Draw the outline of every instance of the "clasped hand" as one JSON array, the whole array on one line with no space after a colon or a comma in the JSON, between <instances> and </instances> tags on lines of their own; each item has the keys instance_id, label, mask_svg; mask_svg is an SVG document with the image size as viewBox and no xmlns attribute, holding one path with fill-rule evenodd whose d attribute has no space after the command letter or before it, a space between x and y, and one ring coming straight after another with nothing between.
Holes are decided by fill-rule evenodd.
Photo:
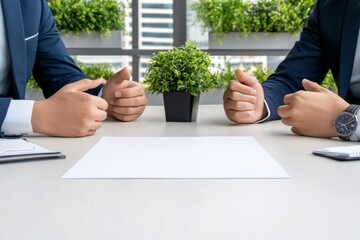
<instances>
[{"instance_id":1,"label":"clasped hand","mask_svg":"<svg viewBox=\"0 0 360 240\"><path fill-rule=\"evenodd\" d=\"M147 103L147 100L143 86L137 82L129 81L130 77L130 73L128 69L124 68L111 77L105 85L103 89L102 96L108 103L109 107L107 110L108 116L121 121L132 121L137 119L143 112Z\"/></svg>"},{"instance_id":2,"label":"clasped hand","mask_svg":"<svg viewBox=\"0 0 360 240\"><path fill-rule=\"evenodd\" d=\"M137 119L144 111L147 100L144 89L141 84L129 81L130 75L129 69L125 68L115 74L107 83L104 79L91 80L85 79L66 85L48 99L35 102L31 119L32 127L34 132L53 136L70 137L80 137L94 134L101 126L101 122L105 120L108 116L121 121L131 121ZM85 91L98 87L100 84L104 84L102 98L85 93Z\"/></svg>"},{"instance_id":3,"label":"clasped hand","mask_svg":"<svg viewBox=\"0 0 360 240\"><path fill-rule=\"evenodd\" d=\"M291 130L295 133L299 135L328 138L337 136L334 126L334 122L336 117L350 105L347 102L337 95L329 90L322 87L317 83L304 79L302 82L304 89L295 93L286 95L284 98L284 104L278 108L278 113L281 119L284 124L292 127Z\"/></svg>"},{"instance_id":4,"label":"clasped hand","mask_svg":"<svg viewBox=\"0 0 360 240\"><path fill-rule=\"evenodd\" d=\"M278 113L281 119L284 124L292 127L291 130L295 133L299 135L318 137L334 137L336 134L333 124L336 117L339 113L346 109L349 104L336 94L322 87L318 84L304 79L302 82L304 89L294 93L284 96L284 104L278 108ZM229 119L237 123L253 123L265 118L268 113L264 101L264 95L262 86L254 77L237 69L236 74L237 80L231 81L227 89L224 94L224 109L226 114Z\"/></svg>"}]
</instances>

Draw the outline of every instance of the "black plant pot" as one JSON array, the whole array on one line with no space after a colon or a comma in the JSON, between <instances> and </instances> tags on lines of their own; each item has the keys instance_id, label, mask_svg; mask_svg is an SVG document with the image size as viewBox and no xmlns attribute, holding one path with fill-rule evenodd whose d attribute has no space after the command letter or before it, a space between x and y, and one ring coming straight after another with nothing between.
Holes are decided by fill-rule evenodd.
<instances>
[{"instance_id":1,"label":"black plant pot","mask_svg":"<svg viewBox=\"0 0 360 240\"><path fill-rule=\"evenodd\" d=\"M200 96L194 96L188 93L184 92L179 92L173 91L171 92L167 92L163 93L164 105L165 109L166 121L169 122L192 122L196 121L199 101Z\"/></svg>"}]
</instances>

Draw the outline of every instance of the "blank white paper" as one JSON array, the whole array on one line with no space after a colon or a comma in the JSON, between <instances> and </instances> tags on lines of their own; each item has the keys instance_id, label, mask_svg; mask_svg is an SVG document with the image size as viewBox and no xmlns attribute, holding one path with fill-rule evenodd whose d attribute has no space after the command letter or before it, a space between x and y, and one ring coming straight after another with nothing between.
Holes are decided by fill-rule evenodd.
<instances>
[{"instance_id":1,"label":"blank white paper","mask_svg":"<svg viewBox=\"0 0 360 240\"><path fill-rule=\"evenodd\" d=\"M260 178L289 178L289 176L281 167L261 146L253 137L104 137L62 177L64 178L112 178L135 179L199 179Z\"/></svg>"}]
</instances>

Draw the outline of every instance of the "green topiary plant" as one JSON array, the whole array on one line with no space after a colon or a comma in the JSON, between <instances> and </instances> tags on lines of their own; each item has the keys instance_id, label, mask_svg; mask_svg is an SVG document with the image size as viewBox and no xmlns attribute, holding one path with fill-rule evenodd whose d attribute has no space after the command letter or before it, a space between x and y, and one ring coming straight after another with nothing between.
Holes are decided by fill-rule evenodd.
<instances>
[{"instance_id":1,"label":"green topiary plant","mask_svg":"<svg viewBox=\"0 0 360 240\"><path fill-rule=\"evenodd\" d=\"M196 21L200 21L204 31L212 32L217 40L221 42L225 34L232 32L239 32L239 36L245 36L253 32L266 32L270 33L281 32L297 33L301 31L312 9L315 4L316 0L259 0L255 2L251 2L243 0L197 0L191 5L191 9L195 11L196 15Z\"/></svg>"},{"instance_id":2,"label":"green topiary plant","mask_svg":"<svg viewBox=\"0 0 360 240\"><path fill-rule=\"evenodd\" d=\"M125 31L125 7L123 3L120 3L116 0L48 0L48 4L54 16L59 32L66 33L72 32L75 36L80 32L96 32L107 36L111 30L118 30Z\"/></svg>"},{"instance_id":3,"label":"green topiary plant","mask_svg":"<svg viewBox=\"0 0 360 240\"><path fill-rule=\"evenodd\" d=\"M172 91L185 92L189 93L197 97L200 93L209 91L215 89L219 84L219 77L210 73L209 69L211 62L209 54L198 49L197 44L193 42L186 42L185 46L175 47L171 50L155 53L150 60L147 71L148 75L144 77L144 84L146 85L149 92L158 94Z\"/></svg>"},{"instance_id":4,"label":"green topiary plant","mask_svg":"<svg viewBox=\"0 0 360 240\"><path fill-rule=\"evenodd\" d=\"M114 72L111 65L106 63L95 64L87 65L84 64L79 61L77 61L77 65L84 73L86 75L91 79L96 79L101 77L107 80L111 78L114 73ZM37 91L41 91L40 87L38 85L35 80L33 76L32 75L28 82L26 87L29 89L33 89Z\"/></svg>"}]
</instances>

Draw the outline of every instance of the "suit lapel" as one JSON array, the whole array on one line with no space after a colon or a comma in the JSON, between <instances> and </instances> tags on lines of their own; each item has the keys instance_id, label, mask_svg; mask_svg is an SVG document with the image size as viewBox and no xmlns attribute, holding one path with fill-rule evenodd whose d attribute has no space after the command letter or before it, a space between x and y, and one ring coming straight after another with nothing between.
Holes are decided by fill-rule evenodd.
<instances>
[{"instance_id":1,"label":"suit lapel","mask_svg":"<svg viewBox=\"0 0 360 240\"><path fill-rule=\"evenodd\" d=\"M344 98L345 98L348 92L351 77L353 66L358 37L360 24L360 0L348 0L348 4L345 16L342 35L341 49L340 62L340 80L339 95Z\"/></svg>"},{"instance_id":2,"label":"suit lapel","mask_svg":"<svg viewBox=\"0 0 360 240\"><path fill-rule=\"evenodd\" d=\"M4 0L6 1L1 1L2 5L5 25L7 36L11 65L11 70L14 82L12 82L13 90L13 97L22 99L25 95L25 86L27 81L26 76L26 52L25 39L24 28L22 20L22 16L20 2L19 0Z\"/></svg>"}]
</instances>

